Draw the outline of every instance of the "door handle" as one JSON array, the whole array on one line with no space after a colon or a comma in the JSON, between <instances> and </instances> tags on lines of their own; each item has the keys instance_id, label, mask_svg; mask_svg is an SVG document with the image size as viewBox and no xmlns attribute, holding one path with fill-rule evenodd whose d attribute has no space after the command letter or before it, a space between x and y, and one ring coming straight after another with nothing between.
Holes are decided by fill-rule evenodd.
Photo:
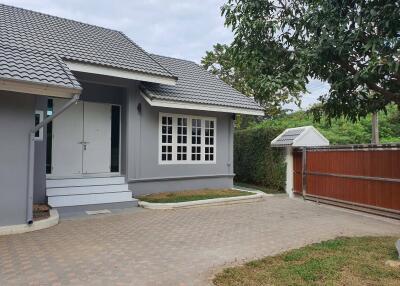
<instances>
[{"instance_id":1,"label":"door handle","mask_svg":"<svg viewBox=\"0 0 400 286\"><path fill-rule=\"evenodd\" d=\"M86 151L87 147L87 145L91 142L84 141L79 142L77 143L83 145L83 150Z\"/></svg>"}]
</instances>

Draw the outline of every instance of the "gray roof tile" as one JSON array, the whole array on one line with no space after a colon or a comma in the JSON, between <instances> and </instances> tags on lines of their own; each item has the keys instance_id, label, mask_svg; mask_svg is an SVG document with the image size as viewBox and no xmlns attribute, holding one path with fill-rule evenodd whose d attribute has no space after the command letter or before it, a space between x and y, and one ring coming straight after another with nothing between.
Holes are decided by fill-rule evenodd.
<instances>
[{"instance_id":1,"label":"gray roof tile","mask_svg":"<svg viewBox=\"0 0 400 286\"><path fill-rule=\"evenodd\" d=\"M44 84L73 89L81 89L80 85L63 61L57 56L43 53L36 51L32 51L20 48L4 46L0 45L0 79L8 79L33 82L40 84Z\"/></svg>"},{"instance_id":2,"label":"gray roof tile","mask_svg":"<svg viewBox=\"0 0 400 286\"><path fill-rule=\"evenodd\" d=\"M168 77L172 77L171 73L152 58L142 49L121 32L79 22L27 10L6 5L0 4L0 44L8 46L15 46L57 55L64 59L95 64Z\"/></svg>"},{"instance_id":3,"label":"gray roof tile","mask_svg":"<svg viewBox=\"0 0 400 286\"><path fill-rule=\"evenodd\" d=\"M297 128L293 129L289 129L285 130L279 137L278 136L275 142L271 143L272 146L291 146L296 139L297 138L302 134L305 129L306 128Z\"/></svg>"},{"instance_id":4,"label":"gray roof tile","mask_svg":"<svg viewBox=\"0 0 400 286\"><path fill-rule=\"evenodd\" d=\"M241 108L255 110L262 110L262 108L253 98L245 96L194 62L156 55L151 56L159 62L175 75L178 79L176 86L170 86L161 84L143 83L144 92L152 99L158 99L162 100L195 103L214 105L229 107Z\"/></svg>"}]
</instances>

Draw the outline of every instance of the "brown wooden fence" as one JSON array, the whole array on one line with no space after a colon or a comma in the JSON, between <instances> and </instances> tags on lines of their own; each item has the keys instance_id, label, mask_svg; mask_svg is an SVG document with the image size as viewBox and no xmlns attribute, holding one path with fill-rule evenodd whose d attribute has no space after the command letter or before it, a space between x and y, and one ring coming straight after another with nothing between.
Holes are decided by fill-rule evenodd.
<instances>
[{"instance_id":1,"label":"brown wooden fence","mask_svg":"<svg viewBox=\"0 0 400 286\"><path fill-rule=\"evenodd\" d=\"M345 146L337 147L333 146L321 148L310 148L294 151L294 192L303 196L307 199L344 206L398 218L400 218L400 146L392 145L380 145L376 146L363 145L359 146Z\"/></svg>"}]
</instances>

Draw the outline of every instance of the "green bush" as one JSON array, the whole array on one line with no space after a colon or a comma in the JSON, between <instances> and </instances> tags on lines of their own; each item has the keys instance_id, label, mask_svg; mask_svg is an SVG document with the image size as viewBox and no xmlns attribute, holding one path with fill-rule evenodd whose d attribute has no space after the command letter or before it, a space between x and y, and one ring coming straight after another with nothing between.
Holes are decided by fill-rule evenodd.
<instances>
[{"instance_id":1,"label":"green bush","mask_svg":"<svg viewBox=\"0 0 400 286\"><path fill-rule=\"evenodd\" d=\"M285 184L285 168L284 155L282 149L271 148L270 144L273 139L282 132L282 129L265 127L260 128L254 128L243 130L235 131L234 154L234 170L236 174L235 180L239 182L251 184L279 190L284 190Z\"/></svg>"}]
</instances>

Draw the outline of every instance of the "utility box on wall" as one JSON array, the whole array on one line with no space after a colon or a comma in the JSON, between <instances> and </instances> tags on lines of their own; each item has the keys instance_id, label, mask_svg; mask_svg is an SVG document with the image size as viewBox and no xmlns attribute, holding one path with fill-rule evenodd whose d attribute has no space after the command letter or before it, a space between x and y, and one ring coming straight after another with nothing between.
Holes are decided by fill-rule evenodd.
<instances>
[{"instance_id":1,"label":"utility box on wall","mask_svg":"<svg viewBox=\"0 0 400 286\"><path fill-rule=\"evenodd\" d=\"M290 128L285 130L279 135L271 142L271 146L274 147L285 148L286 175L286 193L290 196L288 197L293 197L293 148L310 147L325 146L329 146L329 140L324 137L317 129L312 126L304 126L302 127Z\"/></svg>"}]
</instances>

